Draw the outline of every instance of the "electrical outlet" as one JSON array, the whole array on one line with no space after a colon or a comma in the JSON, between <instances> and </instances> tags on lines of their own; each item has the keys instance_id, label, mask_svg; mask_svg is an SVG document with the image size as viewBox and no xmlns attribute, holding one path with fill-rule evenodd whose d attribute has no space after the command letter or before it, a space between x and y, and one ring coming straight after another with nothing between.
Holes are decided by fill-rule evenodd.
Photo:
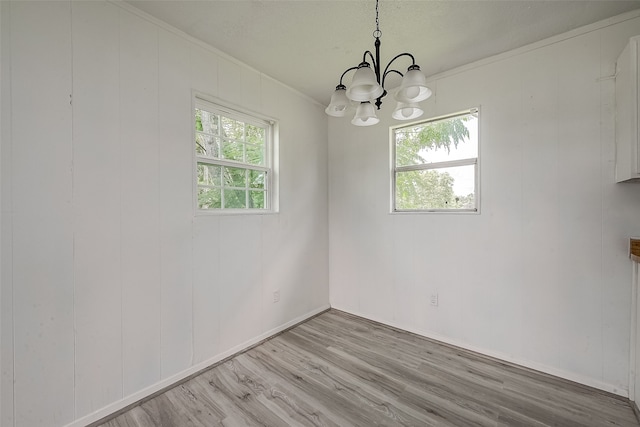
<instances>
[{"instance_id":1,"label":"electrical outlet","mask_svg":"<svg viewBox=\"0 0 640 427\"><path fill-rule=\"evenodd\" d=\"M273 303L275 303L279 302L280 298L280 292L279 290L275 290L273 293Z\"/></svg>"},{"instance_id":2,"label":"electrical outlet","mask_svg":"<svg viewBox=\"0 0 640 427\"><path fill-rule=\"evenodd\" d=\"M430 299L430 304L433 306L438 306L438 295L436 292L435 294L431 294Z\"/></svg>"}]
</instances>

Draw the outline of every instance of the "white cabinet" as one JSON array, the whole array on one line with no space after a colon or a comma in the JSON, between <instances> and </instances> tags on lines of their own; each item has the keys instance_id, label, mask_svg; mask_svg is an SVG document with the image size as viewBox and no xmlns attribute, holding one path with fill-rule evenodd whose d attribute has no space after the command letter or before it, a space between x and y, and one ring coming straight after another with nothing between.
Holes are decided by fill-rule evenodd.
<instances>
[{"instance_id":1,"label":"white cabinet","mask_svg":"<svg viewBox=\"0 0 640 427\"><path fill-rule=\"evenodd\" d=\"M616 66L615 94L616 98L616 182L631 181L640 182L640 160L639 115L639 81L640 77L639 68L639 58L640 36L631 37L629 42L619 57Z\"/></svg>"}]
</instances>

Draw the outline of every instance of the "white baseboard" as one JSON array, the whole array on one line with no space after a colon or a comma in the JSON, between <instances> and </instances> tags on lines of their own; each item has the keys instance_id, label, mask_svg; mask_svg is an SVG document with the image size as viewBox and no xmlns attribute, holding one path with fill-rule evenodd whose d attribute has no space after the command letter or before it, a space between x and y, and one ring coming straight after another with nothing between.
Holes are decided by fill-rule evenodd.
<instances>
[{"instance_id":1,"label":"white baseboard","mask_svg":"<svg viewBox=\"0 0 640 427\"><path fill-rule=\"evenodd\" d=\"M256 344L277 334L330 308L331 307L327 304L289 321L281 325L247 341L239 345L229 349L191 367L158 382L152 385L104 407L90 414L84 416L66 425L65 427L83 427L102 419L162 390L182 381L190 376L208 368L217 363Z\"/></svg>"},{"instance_id":2,"label":"white baseboard","mask_svg":"<svg viewBox=\"0 0 640 427\"><path fill-rule=\"evenodd\" d=\"M554 376L591 387L626 398L628 398L628 389L624 389L608 383L602 382L598 380L535 362L510 356L502 353L468 344L468 343L442 336L430 331L423 330L419 330L397 322L390 322L386 320L377 319L373 316L337 306L332 304L332 308L360 317L380 323L450 345L458 347L507 362Z\"/></svg>"}]
</instances>

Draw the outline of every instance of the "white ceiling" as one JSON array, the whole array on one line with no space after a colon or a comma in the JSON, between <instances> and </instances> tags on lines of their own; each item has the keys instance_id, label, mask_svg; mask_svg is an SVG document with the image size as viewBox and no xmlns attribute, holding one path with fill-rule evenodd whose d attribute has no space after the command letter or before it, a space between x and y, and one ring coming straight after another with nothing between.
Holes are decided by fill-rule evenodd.
<instances>
[{"instance_id":1,"label":"white ceiling","mask_svg":"<svg viewBox=\"0 0 640 427\"><path fill-rule=\"evenodd\" d=\"M228 1L212 0L175 0L171 1L129 0L130 4L209 44L326 105L344 70L359 63L365 50L373 50L375 23L375 0L303 0L275 1L239 0ZM640 9L640 1L594 0L381 0L379 7L382 67L398 53L411 52L427 76L531 43L588 24L635 9ZM410 60L404 58L395 63L401 72L405 72ZM390 77L388 87L398 84ZM345 79L346 85L350 80L349 74Z\"/></svg>"}]
</instances>

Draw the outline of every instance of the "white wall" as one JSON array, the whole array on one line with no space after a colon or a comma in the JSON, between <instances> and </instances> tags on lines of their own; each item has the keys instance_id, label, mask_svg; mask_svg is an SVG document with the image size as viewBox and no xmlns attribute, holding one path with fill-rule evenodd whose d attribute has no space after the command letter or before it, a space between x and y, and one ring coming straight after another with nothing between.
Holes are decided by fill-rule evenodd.
<instances>
[{"instance_id":1,"label":"white wall","mask_svg":"<svg viewBox=\"0 0 640 427\"><path fill-rule=\"evenodd\" d=\"M389 126L399 123L389 119L393 102L384 103L380 124L370 128L355 128L345 119L329 119L330 293L333 307L625 395L628 391L630 307L630 280L627 248L629 236L640 234L640 185L614 183L614 63L630 36L640 34L640 17L633 13L431 78L435 95L426 102L426 118L480 106L481 215L427 214L390 214ZM439 293L439 307L429 306L430 294Z\"/></svg>"},{"instance_id":2,"label":"white wall","mask_svg":"<svg viewBox=\"0 0 640 427\"><path fill-rule=\"evenodd\" d=\"M1 426L38 426L83 425L328 306L327 125L323 107L254 70L159 23L140 16L127 7L107 2L45 2L2 2L2 415ZM194 216L192 189L192 89L277 119L280 125L280 213L270 215ZM275 305L270 295L278 288L282 299Z\"/></svg>"}]
</instances>

